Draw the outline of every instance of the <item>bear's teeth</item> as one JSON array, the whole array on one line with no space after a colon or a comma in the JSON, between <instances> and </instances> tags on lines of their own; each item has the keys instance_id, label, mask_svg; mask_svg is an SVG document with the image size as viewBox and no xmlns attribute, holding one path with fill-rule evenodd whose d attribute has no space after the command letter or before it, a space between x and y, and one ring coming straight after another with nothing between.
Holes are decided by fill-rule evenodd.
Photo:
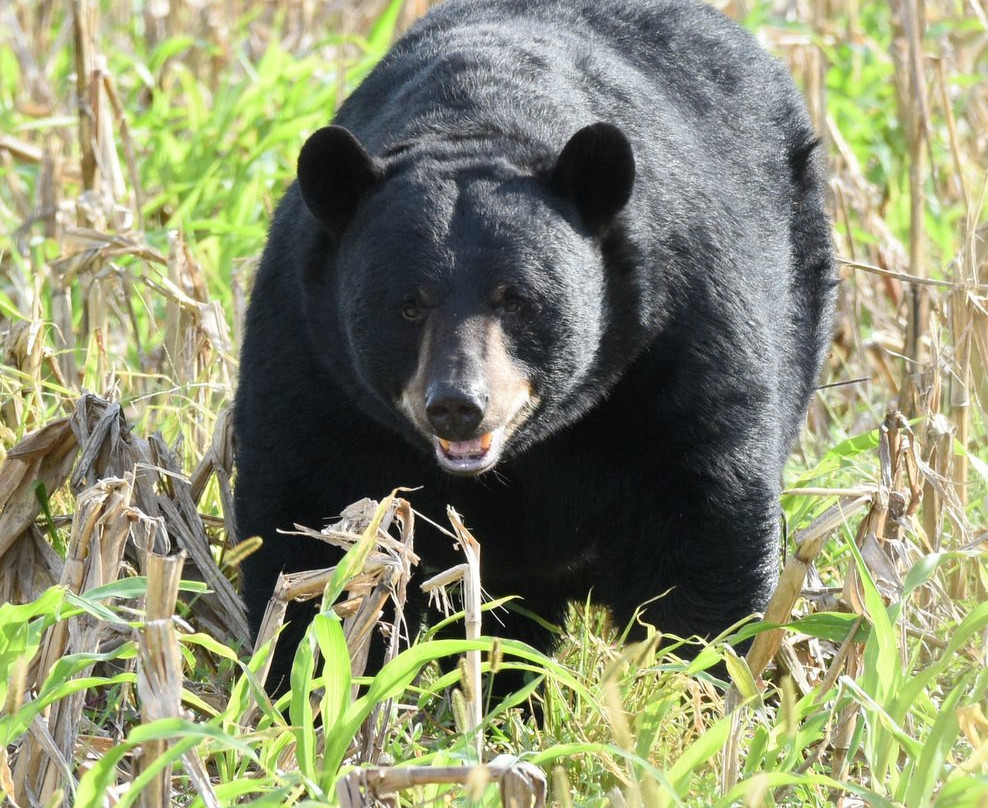
<instances>
[{"instance_id":1,"label":"bear's teeth","mask_svg":"<svg viewBox=\"0 0 988 808\"><path fill-rule=\"evenodd\" d=\"M486 433L480 437L466 441L448 441L438 437L438 441L442 449L447 455L457 458L476 456L482 456L488 452L492 443L493 433Z\"/></svg>"}]
</instances>

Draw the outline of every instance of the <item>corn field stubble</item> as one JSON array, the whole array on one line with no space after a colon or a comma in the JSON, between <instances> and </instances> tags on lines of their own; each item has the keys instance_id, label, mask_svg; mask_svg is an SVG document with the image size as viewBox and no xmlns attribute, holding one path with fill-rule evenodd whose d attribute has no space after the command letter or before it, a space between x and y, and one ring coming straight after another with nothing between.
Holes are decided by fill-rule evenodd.
<instances>
[{"instance_id":1,"label":"corn field stubble","mask_svg":"<svg viewBox=\"0 0 988 808\"><path fill-rule=\"evenodd\" d=\"M361 639L370 628L365 605L403 583L415 560L406 543L417 519L448 520L444 514L413 515L414 492L356 507L320 539L354 548L337 570L287 582L285 592L323 597L326 607L297 659L294 695L277 709L261 695L264 652L247 661L243 610L235 594L238 548L229 541L233 474L229 411L243 308L271 209L291 177L299 144L332 112L425 2L125 3L0 2L0 564L0 792L12 805L355 804L396 793L407 803L458 800L484 804L537 802L547 772L549 801L560 806L988 806L988 615L985 541L988 536L988 227L985 213L988 142L988 11L983 2L733 2L725 5L787 63L803 87L827 153L842 281L834 346L782 499L788 535L780 588L764 620L735 630L758 635L746 659L716 641L688 663L653 642L623 647L601 613L574 607L559 654L548 660L516 643L477 638L474 604L463 641L421 639L357 691ZM475 670L519 666L545 678L505 704L489 704ZM513 708L526 699L541 700L541 724ZM433 660L466 654L460 668L442 675ZM473 545L453 513L447 528L464 547ZM722 687L709 670L719 661L731 680ZM482 625L495 632L496 616L488 603Z\"/></svg>"}]
</instances>

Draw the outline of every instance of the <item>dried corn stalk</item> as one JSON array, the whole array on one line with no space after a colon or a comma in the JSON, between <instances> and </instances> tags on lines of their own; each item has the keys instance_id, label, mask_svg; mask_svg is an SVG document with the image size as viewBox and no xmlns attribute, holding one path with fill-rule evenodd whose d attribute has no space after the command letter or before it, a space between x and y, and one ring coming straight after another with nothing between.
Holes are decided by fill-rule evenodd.
<instances>
[{"instance_id":1,"label":"dried corn stalk","mask_svg":"<svg viewBox=\"0 0 988 808\"><path fill-rule=\"evenodd\" d=\"M422 591L430 595L437 593L444 587L460 581L463 583L464 621L466 639L478 639L481 635L482 607L482 589L480 575L480 558L481 546L464 525L460 517L452 507L447 507L447 514L454 531L450 536L460 547L466 558L466 562L429 579L421 584ZM467 651L462 680L463 696L468 706L465 730L473 734L481 724L483 716L481 668L481 651ZM476 755L480 759L482 737L476 733L474 739Z\"/></svg>"},{"instance_id":2,"label":"dried corn stalk","mask_svg":"<svg viewBox=\"0 0 988 808\"><path fill-rule=\"evenodd\" d=\"M133 479L107 479L81 494L73 521L67 556L61 582L69 591L79 594L116 580L119 575L125 545L134 523L148 518L131 507ZM14 780L18 803L23 805L50 804L57 790L65 787L69 773L63 763L76 759L75 749L85 698L85 691L71 694L55 702L47 715L36 720L19 752L14 770ZM59 622L49 629L40 649L33 679L34 687L40 686L56 663L66 654L95 653L100 649L101 622L87 613ZM93 669L90 665L76 676L87 677Z\"/></svg>"},{"instance_id":3,"label":"dried corn stalk","mask_svg":"<svg viewBox=\"0 0 988 808\"><path fill-rule=\"evenodd\" d=\"M336 789L341 808L369 808L376 805L398 806L396 791L423 785L436 784L453 784L466 786L471 797L479 798L481 790L489 781L500 784L501 803L504 808L544 808L546 803L547 782L545 774L540 768L509 755L500 755L485 765L453 767L429 767L421 766L356 768L340 780Z\"/></svg>"},{"instance_id":4,"label":"dried corn stalk","mask_svg":"<svg viewBox=\"0 0 988 808\"><path fill-rule=\"evenodd\" d=\"M38 532L37 521L43 509L38 493L39 482L50 501L55 501L66 483L77 494L107 478L133 477L133 505L149 517L164 519L164 531L136 535L127 555L139 569L144 569L146 552L166 553L176 548L187 551L190 561L185 577L205 581L212 590L191 603L192 616L217 639L229 643L242 641L249 635L243 605L229 579L220 571L196 504L211 471L218 473L228 496L231 455L226 419L220 419L209 465L200 465L195 488L183 474L180 459L156 434L145 440L133 434L120 405L87 393L78 399L75 412L32 433L11 449L0 470L0 564L4 570L19 570L19 575L0 575L0 592L11 602L27 602L37 597L47 586L61 577L61 563Z\"/></svg>"},{"instance_id":5,"label":"dried corn stalk","mask_svg":"<svg viewBox=\"0 0 988 808\"><path fill-rule=\"evenodd\" d=\"M879 474L875 485L847 491L806 490L800 493L838 496L844 501L830 508L796 537L797 552L789 558L765 615L766 622L782 624L788 622L813 561L833 531L867 506L867 510L855 529L855 541L869 575L887 604L901 598L904 575L917 559L917 547L903 538L907 534L929 545L928 533L923 531L916 516L924 490L937 494L926 501L926 509L943 510L934 516L925 512L923 522L939 524L946 513L964 535L969 531L960 502L950 483L949 467L936 470L922 460L920 448L908 422L899 412L890 411L879 428ZM841 674L854 678L863 664L862 649L853 626L818 682L820 693L828 693ZM781 628L757 635L747 656L748 667L757 678L776 655L785 655L789 665L798 665L795 654L784 654L789 639ZM849 762L844 755L858 720L859 705L851 702L837 719L837 729L833 738L832 776L841 783L847 779ZM743 736L743 711L737 689L733 687L727 701L728 709L734 710L735 731L725 751L722 787L727 790L737 783L740 755L739 739ZM918 615L926 624L916 625L903 618L902 631L921 636L934 646L938 643L931 626L944 619L958 619L957 615L935 615L931 609L950 610L954 608L950 599L939 599L926 615L917 607L909 611L914 620ZM857 614L859 623L869 618L859 569L852 559L845 580L842 596L844 608ZM940 457L948 453L950 431L944 428L939 444ZM804 670L793 674L807 680Z\"/></svg>"},{"instance_id":6,"label":"dried corn stalk","mask_svg":"<svg viewBox=\"0 0 988 808\"><path fill-rule=\"evenodd\" d=\"M419 560L413 551L414 521L413 513L407 501L395 498L375 532L376 546L368 556L362 572L347 587L348 599L334 607L342 619L354 677L363 675L369 649L370 636L389 598L393 599L395 607L394 619L388 632L390 638L385 660L390 660L397 652L397 641L402 632L401 622L407 584L412 568ZM288 603L320 597L335 572L335 568L283 574L279 578L263 619L255 645L260 647L275 637L283 622ZM355 545L373 525L378 502L366 499L350 505L341 515L341 520L319 531L297 525L299 534L328 543L345 551ZM265 681L270 667L270 663L258 673L261 683ZM400 533L396 539L389 532L394 525Z\"/></svg>"},{"instance_id":7,"label":"dried corn stalk","mask_svg":"<svg viewBox=\"0 0 988 808\"><path fill-rule=\"evenodd\" d=\"M146 623L138 635L137 693L141 704L141 716L144 723L181 715L181 694L183 682L182 658L172 621L185 554L169 557L150 554L147 560L148 585L146 603ZM171 802L171 766L159 771L141 793L142 808L166 808ZM144 770L167 750L169 742L163 739L154 739L143 743L140 756L140 768Z\"/></svg>"},{"instance_id":8,"label":"dried corn stalk","mask_svg":"<svg viewBox=\"0 0 988 808\"><path fill-rule=\"evenodd\" d=\"M390 623L382 626L388 639L383 662L388 662L396 656L400 637L408 635L403 626L406 588L412 569L419 561L413 550L414 534L414 515L407 501L392 496L383 517L377 513L381 506L373 500L365 499L351 505L341 515L341 520L319 531L297 526L299 533L333 545L345 551L351 548L372 531L376 544L365 560L362 571L346 585L347 599L333 607L341 618L353 677L363 676L370 648L372 632L379 623L389 600L394 608ZM274 638L282 625L289 602L310 600L321 596L335 573L335 568L280 575L262 621L254 647L260 647ZM391 700L377 705L364 722L359 753L360 759L373 762L379 759L386 733L378 727L381 718L391 715ZM257 675L262 685L268 678L271 657ZM398 538L389 534L393 526L398 530Z\"/></svg>"},{"instance_id":9,"label":"dried corn stalk","mask_svg":"<svg viewBox=\"0 0 988 808\"><path fill-rule=\"evenodd\" d=\"M379 622L389 598L394 604L394 618L386 630L389 642L384 661L389 661L397 652L397 640L405 633L401 626L406 589L412 566L419 562L413 551L413 511L404 499L394 499L377 529L376 546L367 557L362 571L346 587L347 599L334 605L334 609L343 619L343 627L354 677L361 676L365 671L372 631ZM448 513L454 532L443 531L464 550L468 562L422 583L423 591L429 592L462 580L464 584L467 639L480 637L481 593L479 566L480 545L463 525L458 515L450 509ZM262 621L255 647L260 647L274 638L284 622L288 603L319 598L335 573L335 568L283 574L279 577ZM298 533L333 545L345 551L360 541L372 527L379 504L371 500L362 500L346 508L339 522L319 531L297 526ZM468 704L467 731L474 731L482 722L481 652L470 652L464 678L465 696ZM377 705L365 725L363 747L357 756L364 761L377 760L385 733L374 730L381 716L390 712L389 703ZM266 680L270 667L270 658L258 676L262 683ZM390 535L389 530L396 522L399 527L399 539ZM478 759L482 738L478 733L476 739Z\"/></svg>"},{"instance_id":10,"label":"dried corn stalk","mask_svg":"<svg viewBox=\"0 0 988 808\"><path fill-rule=\"evenodd\" d=\"M181 698L184 680L182 656L173 622L173 617L185 553L169 557L149 555L147 567L148 587L147 592L146 623L138 634L137 692L141 703L142 721L146 724L157 719L182 717ZM207 772L195 749L191 749L183 755L185 774L192 783L208 808L220 805ZM165 767L154 776L152 781L140 793L140 804L145 808L168 808L172 803L171 767ZM149 740L141 746L139 762L141 769L145 769L172 745L166 740Z\"/></svg>"}]
</instances>

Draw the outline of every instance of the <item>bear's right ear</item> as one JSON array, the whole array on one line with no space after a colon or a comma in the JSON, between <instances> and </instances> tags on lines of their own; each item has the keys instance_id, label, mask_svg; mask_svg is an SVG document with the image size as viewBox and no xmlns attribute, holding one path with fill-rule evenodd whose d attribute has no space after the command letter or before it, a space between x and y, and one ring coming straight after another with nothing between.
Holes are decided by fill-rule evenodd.
<instances>
[{"instance_id":1,"label":"bear's right ear","mask_svg":"<svg viewBox=\"0 0 988 808\"><path fill-rule=\"evenodd\" d=\"M636 167L632 148L624 132L616 126L602 121L578 130L565 145L551 171L549 181L556 192L567 198L574 204L585 224L593 231L605 228L630 199L636 175Z\"/></svg>"},{"instance_id":2,"label":"bear's right ear","mask_svg":"<svg viewBox=\"0 0 988 808\"><path fill-rule=\"evenodd\" d=\"M304 144L298 158L297 172L301 195L310 212L338 237L345 231L353 216L360 199L381 178L380 168L356 137L344 127L333 125L318 129Z\"/></svg>"}]
</instances>

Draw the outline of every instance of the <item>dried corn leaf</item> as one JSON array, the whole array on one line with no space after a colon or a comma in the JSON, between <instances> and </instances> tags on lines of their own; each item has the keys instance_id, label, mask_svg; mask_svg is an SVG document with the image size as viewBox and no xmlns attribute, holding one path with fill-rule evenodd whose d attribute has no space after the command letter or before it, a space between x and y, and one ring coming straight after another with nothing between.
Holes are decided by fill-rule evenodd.
<instances>
[{"instance_id":1,"label":"dried corn leaf","mask_svg":"<svg viewBox=\"0 0 988 808\"><path fill-rule=\"evenodd\" d=\"M50 496L62 486L68 477L76 456L77 443L69 419L60 419L29 435L10 451L0 471L0 563L4 563L5 554L37 518L41 510L41 504L36 492L40 484Z\"/></svg>"}]
</instances>

